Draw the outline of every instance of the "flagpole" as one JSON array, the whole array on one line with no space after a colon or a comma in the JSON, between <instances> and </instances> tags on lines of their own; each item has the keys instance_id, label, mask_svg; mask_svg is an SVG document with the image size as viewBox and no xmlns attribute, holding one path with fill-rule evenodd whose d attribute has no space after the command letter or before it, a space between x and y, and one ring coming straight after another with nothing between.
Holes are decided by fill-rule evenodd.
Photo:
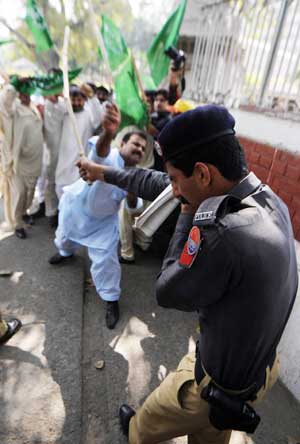
<instances>
[{"instance_id":1,"label":"flagpole","mask_svg":"<svg viewBox=\"0 0 300 444\"><path fill-rule=\"evenodd\" d=\"M95 13L91 0L88 0L90 18L94 34L101 52L107 71L109 78L109 83L110 89L114 89L114 83L112 71L111 71L108 57L104 42L99 28L97 22L96 23ZM100 18L102 24L102 20L100 16Z\"/></svg>"},{"instance_id":2,"label":"flagpole","mask_svg":"<svg viewBox=\"0 0 300 444\"><path fill-rule=\"evenodd\" d=\"M80 135L78 130L76 121L75 117L71 103L69 89L68 66L68 46L69 42L70 30L69 26L66 26L65 28L63 48L62 54L63 72L63 78L64 84L63 93L70 118L73 129L78 146L79 150L79 154L81 157L85 155L84 149Z\"/></svg>"},{"instance_id":3,"label":"flagpole","mask_svg":"<svg viewBox=\"0 0 300 444\"><path fill-rule=\"evenodd\" d=\"M141 95L142 100L146 103L147 103L147 99L146 96L142 82L139 71L138 70L136 64L135 59L132 53L131 52L131 57L133 66L137 79L137 80L139 87Z\"/></svg>"}]
</instances>

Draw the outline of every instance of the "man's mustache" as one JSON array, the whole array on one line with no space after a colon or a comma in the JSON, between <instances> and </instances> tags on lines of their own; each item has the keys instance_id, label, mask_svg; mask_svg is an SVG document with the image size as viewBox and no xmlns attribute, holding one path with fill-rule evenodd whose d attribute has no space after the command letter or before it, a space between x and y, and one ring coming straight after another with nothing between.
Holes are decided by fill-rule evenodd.
<instances>
[{"instance_id":1,"label":"man's mustache","mask_svg":"<svg viewBox=\"0 0 300 444\"><path fill-rule=\"evenodd\" d=\"M178 200L183 204L190 204L188 200L187 200L182 196L181 196L177 198L179 199Z\"/></svg>"}]
</instances>

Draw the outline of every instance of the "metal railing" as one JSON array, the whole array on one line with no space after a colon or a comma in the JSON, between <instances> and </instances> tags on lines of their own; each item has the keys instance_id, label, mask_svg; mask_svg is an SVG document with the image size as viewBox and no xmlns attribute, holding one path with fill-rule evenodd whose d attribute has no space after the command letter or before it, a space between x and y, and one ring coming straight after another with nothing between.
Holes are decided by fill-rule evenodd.
<instances>
[{"instance_id":1,"label":"metal railing","mask_svg":"<svg viewBox=\"0 0 300 444\"><path fill-rule=\"evenodd\" d=\"M222 103L228 106L242 106L262 108L286 115L300 116L300 0L250 0L246 1L223 1L204 5L201 9L191 70L190 83L188 88L187 95L196 101Z\"/></svg>"}]
</instances>

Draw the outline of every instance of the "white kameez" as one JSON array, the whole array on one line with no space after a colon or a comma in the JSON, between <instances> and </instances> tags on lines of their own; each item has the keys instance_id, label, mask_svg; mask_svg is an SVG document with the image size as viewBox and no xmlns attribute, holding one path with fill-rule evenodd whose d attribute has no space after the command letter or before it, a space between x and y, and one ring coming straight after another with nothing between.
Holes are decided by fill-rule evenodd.
<instances>
[{"instance_id":1,"label":"white kameez","mask_svg":"<svg viewBox=\"0 0 300 444\"><path fill-rule=\"evenodd\" d=\"M0 94L0 196L3 195L4 201L4 216L6 224L9 228L14 227L14 221L11 204L12 198L12 185L13 163L12 145L13 141L13 105L16 95L15 89L10 85L5 85Z\"/></svg>"},{"instance_id":2,"label":"white kameez","mask_svg":"<svg viewBox=\"0 0 300 444\"><path fill-rule=\"evenodd\" d=\"M64 188L64 192L59 205L59 225L56 233L55 244L62 256L71 256L80 245L86 246L92 263L90 271L98 293L105 301L114 301L120 298L120 283L121 271L118 256L118 243L119 239L118 226L118 212L122 199L126 196L126 192L115 186L99 181L89 185L80 178L75 184ZM119 168L124 168L124 161L117 149L112 149L107 157L103 158L96 155L96 138L92 138L91 149L89 157L94 162Z\"/></svg>"},{"instance_id":3,"label":"white kameez","mask_svg":"<svg viewBox=\"0 0 300 444\"><path fill-rule=\"evenodd\" d=\"M79 158L79 149L74 132L70 116L67 114L64 115L62 133L59 150L55 181L56 181L56 189L59 199L62 194L62 189L64 186L73 184L79 177L78 168L74 165ZM100 124L102 113L102 107L97 97L94 97L85 104L83 111L75 113L75 117L78 129L86 154L88 154L88 139L92 136L94 131Z\"/></svg>"},{"instance_id":4,"label":"white kameez","mask_svg":"<svg viewBox=\"0 0 300 444\"><path fill-rule=\"evenodd\" d=\"M58 102L53 104L50 100L45 100L44 115L44 131L46 146L46 181L45 196L46 216L56 216L58 209L58 200L55 189L55 177L58 160L58 155L62 132L62 127L64 115L66 111L66 106L63 98L59 97Z\"/></svg>"}]
</instances>

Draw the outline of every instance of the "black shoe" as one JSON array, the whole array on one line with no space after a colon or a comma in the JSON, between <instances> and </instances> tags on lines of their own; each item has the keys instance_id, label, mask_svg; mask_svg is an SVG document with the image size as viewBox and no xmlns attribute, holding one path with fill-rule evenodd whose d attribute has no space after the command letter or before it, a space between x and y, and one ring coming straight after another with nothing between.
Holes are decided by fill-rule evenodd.
<instances>
[{"instance_id":1,"label":"black shoe","mask_svg":"<svg viewBox=\"0 0 300 444\"><path fill-rule=\"evenodd\" d=\"M119 319L119 306L118 301L115 301L111 302L107 302L107 307L105 319L107 328L111 329L115 329L114 328L117 323Z\"/></svg>"},{"instance_id":2,"label":"black shoe","mask_svg":"<svg viewBox=\"0 0 300 444\"><path fill-rule=\"evenodd\" d=\"M20 229L15 229L15 235L19 238L21 239L25 239L27 236L27 234L24 228L18 228Z\"/></svg>"},{"instance_id":3,"label":"black shoe","mask_svg":"<svg viewBox=\"0 0 300 444\"><path fill-rule=\"evenodd\" d=\"M58 226L58 214L53 216L48 217L49 223L51 228L55 228L55 230Z\"/></svg>"},{"instance_id":4,"label":"black shoe","mask_svg":"<svg viewBox=\"0 0 300 444\"><path fill-rule=\"evenodd\" d=\"M30 215L24 214L22 218L24 223L28 224L26 225L31 225L31 226L35 224L33 223L35 223L32 215Z\"/></svg>"},{"instance_id":5,"label":"black shoe","mask_svg":"<svg viewBox=\"0 0 300 444\"><path fill-rule=\"evenodd\" d=\"M22 325L21 321L17 319L11 319L11 320L6 322L8 327L8 328L5 334L0 337L0 345L5 343L13 336L18 332Z\"/></svg>"},{"instance_id":6,"label":"black shoe","mask_svg":"<svg viewBox=\"0 0 300 444\"><path fill-rule=\"evenodd\" d=\"M120 256L119 259L119 263L123 264L132 265L130 264L135 264L135 259L131 259L131 260L123 258L125 257Z\"/></svg>"},{"instance_id":7,"label":"black shoe","mask_svg":"<svg viewBox=\"0 0 300 444\"><path fill-rule=\"evenodd\" d=\"M43 202L39 204L39 207L37 211L31 215L34 219L44 217L45 215L45 202Z\"/></svg>"},{"instance_id":8,"label":"black shoe","mask_svg":"<svg viewBox=\"0 0 300 444\"><path fill-rule=\"evenodd\" d=\"M57 265L68 259L72 258L73 256L74 255L68 256L63 256L59 254L61 253L57 253L51 257L48 262L52 265Z\"/></svg>"},{"instance_id":9,"label":"black shoe","mask_svg":"<svg viewBox=\"0 0 300 444\"><path fill-rule=\"evenodd\" d=\"M123 404L119 409L119 414L120 424L124 435L128 436L129 430L129 425L130 419L134 416L136 412L128 405L127 404Z\"/></svg>"}]
</instances>

